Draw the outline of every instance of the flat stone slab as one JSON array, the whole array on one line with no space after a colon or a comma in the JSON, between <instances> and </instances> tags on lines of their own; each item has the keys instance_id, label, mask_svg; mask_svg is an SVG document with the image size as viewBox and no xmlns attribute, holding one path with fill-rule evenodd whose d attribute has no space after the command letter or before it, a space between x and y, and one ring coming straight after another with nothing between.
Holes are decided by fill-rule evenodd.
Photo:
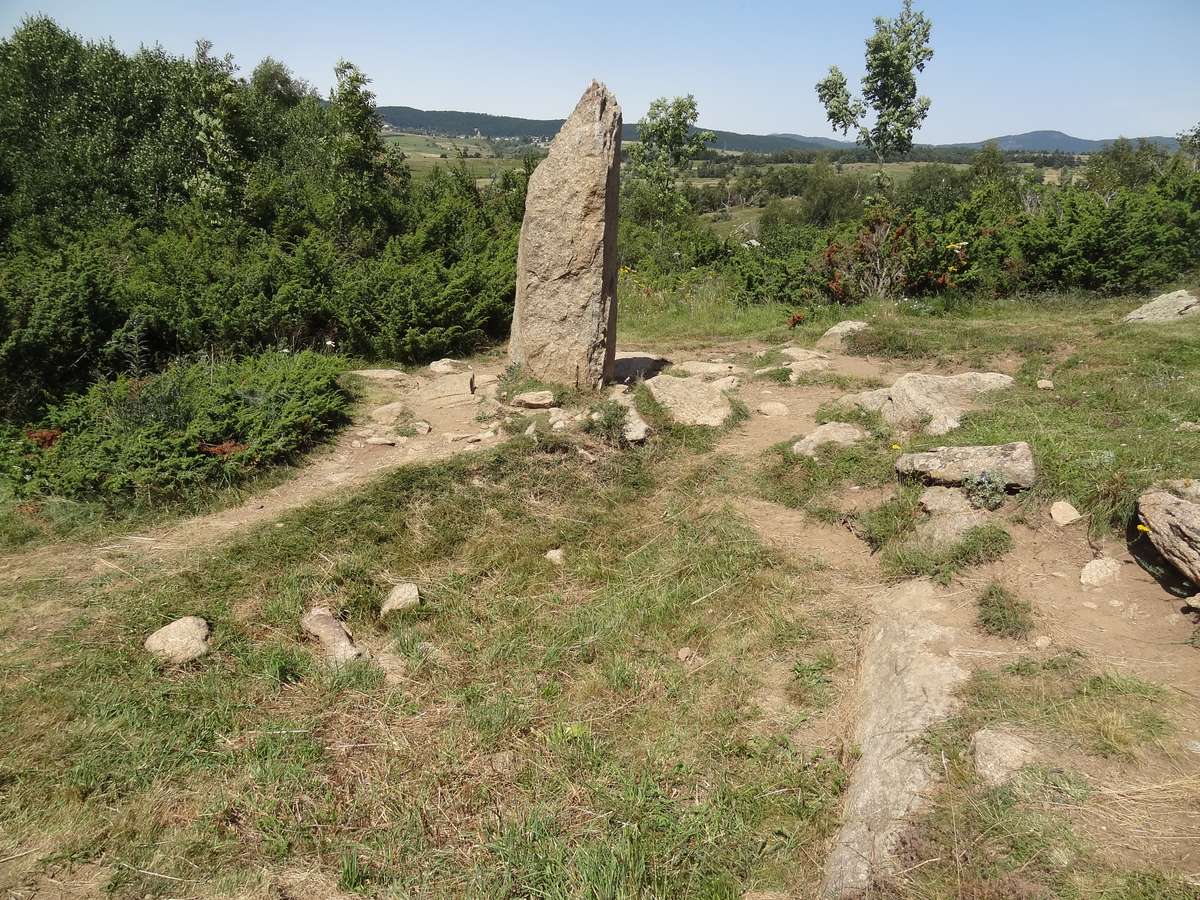
<instances>
[{"instance_id":1,"label":"flat stone slab","mask_svg":"<svg viewBox=\"0 0 1200 900\"><path fill-rule=\"evenodd\" d=\"M1113 558L1103 557L1089 561L1083 567L1080 574L1080 584L1086 588L1096 588L1106 586L1115 583L1119 578L1121 570L1121 563Z\"/></svg>"},{"instance_id":2,"label":"flat stone slab","mask_svg":"<svg viewBox=\"0 0 1200 900\"><path fill-rule=\"evenodd\" d=\"M394 586L382 604L380 616L385 617L393 613L401 612L418 607L421 602L419 587L413 583L402 583Z\"/></svg>"},{"instance_id":3,"label":"flat stone slab","mask_svg":"<svg viewBox=\"0 0 1200 900\"><path fill-rule=\"evenodd\" d=\"M1157 297L1125 316L1123 321L1127 323L1157 323L1174 321L1187 317L1200 315L1200 297L1188 290L1178 290Z\"/></svg>"},{"instance_id":4,"label":"flat stone slab","mask_svg":"<svg viewBox=\"0 0 1200 900\"><path fill-rule=\"evenodd\" d=\"M707 382L700 376L681 378L661 374L644 382L655 400L668 410L677 423L689 425L720 427L732 412L732 406L724 391L737 387L736 378Z\"/></svg>"},{"instance_id":5,"label":"flat stone slab","mask_svg":"<svg viewBox=\"0 0 1200 900\"><path fill-rule=\"evenodd\" d=\"M857 689L859 716L853 737L860 750L845 797L842 824L826 862L821 897L842 899L863 896L877 874L895 873L898 841L934 777L928 755L917 743L928 727L950 715L958 704L953 693L969 674L950 653L960 636L958 630L931 622L950 607L951 601L943 597L932 584L923 579L905 583L876 596L873 604L879 611L868 632Z\"/></svg>"},{"instance_id":6,"label":"flat stone slab","mask_svg":"<svg viewBox=\"0 0 1200 900\"><path fill-rule=\"evenodd\" d=\"M794 454L815 458L818 454L820 447L827 445L849 446L866 439L870 435L861 427L852 423L829 422L819 426L803 438L793 444L791 449Z\"/></svg>"},{"instance_id":7,"label":"flat stone slab","mask_svg":"<svg viewBox=\"0 0 1200 900\"><path fill-rule=\"evenodd\" d=\"M196 616L187 616L176 620L160 628L147 637L143 647L152 655L164 662L175 665L181 665L201 657L209 652L210 627L204 619Z\"/></svg>"},{"instance_id":8,"label":"flat stone slab","mask_svg":"<svg viewBox=\"0 0 1200 900\"><path fill-rule=\"evenodd\" d=\"M976 771L982 781L990 787L998 787L1008 782L1020 769L1034 761L1037 755L1035 747L1027 740L1017 735L997 729L981 729L973 735L971 743Z\"/></svg>"},{"instance_id":9,"label":"flat stone slab","mask_svg":"<svg viewBox=\"0 0 1200 900\"><path fill-rule=\"evenodd\" d=\"M518 394L512 398L511 405L519 408L534 409L548 409L557 406L553 392L549 390L537 390Z\"/></svg>"},{"instance_id":10,"label":"flat stone slab","mask_svg":"<svg viewBox=\"0 0 1200 900\"><path fill-rule=\"evenodd\" d=\"M989 472L1003 479L1007 488L1026 489L1033 485L1036 475L1036 470L1031 449L1026 442L1014 442L1009 444L984 446L942 447L923 452L902 454L896 461L895 468L900 475L918 477L929 483L947 485L959 485L969 476L977 477L985 472Z\"/></svg>"},{"instance_id":11,"label":"flat stone slab","mask_svg":"<svg viewBox=\"0 0 1200 900\"><path fill-rule=\"evenodd\" d=\"M1015 382L1010 376L999 373L968 372L950 376L909 373L901 377L889 387L842 396L837 402L880 413L885 422L895 427L910 429L921 427L927 434L942 435L960 426L962 417L982 395L1011 387Z\"/></svg>"},{"instance_id":12,"label":"flat stone slab","mask_svg":"<svg viewBox=\"0 0 1200 900\"><path fill-rule=\"evenodd\" d=\"M746 369L733 364L691 360L674 364L672 368L676 371L680 371L693 376L713 376L742 375L746 374Z\"/></svg>"}]
</instances>

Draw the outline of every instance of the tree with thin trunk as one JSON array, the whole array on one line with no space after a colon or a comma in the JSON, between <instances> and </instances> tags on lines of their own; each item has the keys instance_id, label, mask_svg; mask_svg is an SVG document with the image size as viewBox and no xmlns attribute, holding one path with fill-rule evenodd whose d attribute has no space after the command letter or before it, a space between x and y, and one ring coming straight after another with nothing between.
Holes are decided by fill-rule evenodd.
<instances>
[{"instance_id":1,"label":"tree with thin trunk","mask_svg":"<svg viewBox=\"0 0 1200 900\"><path fill-rule=\"evenodd\" d=\"M933 56L930 40L932 23L923 12L912 10L912 0L904 0L902 11L895 19L876 17L874 34L866 39L866 73L862 80L862 98L851 97L845 74L835 65L830 67L829 74L816 85L817 94L833 127L845 135L853 128L858 131L857 143L874 153L881 166L889 155L906 152L912 148L912 136L928 115L930 99L917 94L916 76ZM867 124L868 112L874 115L873 123Z\"/></svg>"}]
</instances>

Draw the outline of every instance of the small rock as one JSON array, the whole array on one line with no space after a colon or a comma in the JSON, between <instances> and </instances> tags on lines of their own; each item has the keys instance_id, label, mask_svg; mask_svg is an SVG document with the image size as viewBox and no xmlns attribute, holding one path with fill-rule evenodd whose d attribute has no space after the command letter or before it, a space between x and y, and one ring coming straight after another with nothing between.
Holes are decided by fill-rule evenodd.
<instances>
[{"instance_id":1,"label":"small rock","mask_svg":"<svg viewBox=\"0 0 1200 900\"><path fill-rule=\"evenodd\" d=\"M1033 641L1033 646L1039 650L1045 650L1051 647L1052 643L1052 639L1047 635L1038 635Z\"/></svg>"},{"instance_id":2,"label":"small rock","mask_svg":"<svg viewBox=\"0 0 1200 900\"><path fill-rule=\"evenodd\" d=\"M1083 517L1073 505L1065 501L1058 501L1052 504L1050 511L1050 515L1054 523L1060 527L1064 527L1077 521Z\"/></svg>"},{"instance_id":3,"label":"small rock","mask_svg":"<svg viewBox=\"0 0 1200 900\"><path fill-rule=\"evenodd\" d=\"M1036 387L1040 390L1054 390L1054 384L1052 380L1046 379L1039 379L1036 383Z\"/></svg>"},{"instance_id":4,"label":"small rock","mask_svg":"<svg viewBox=\"0 0 1200 900\"><path fill-rule=\"evenodd\" d=\"M830 422L820 426L792 446L792 452L797 455L802 455L815 458L820 447L827 444L833 444L841 446L849 446L867 438L868 434L864 429L857 425L850 423Z\"/></svg>"},{"instance_id":5,"label":"small rock","mask_svg":"<svg viewBox=\"0 0 1200 900\"><path fill-rule=\"evenodd\" d=\"M1200 422L1188 421L1183 421L1178 426L1176 430L1179 432L1190 433L1200 433Z\"/></svg>"},{"instance_id":6,"label":"small rock","mask_svg":"<svg viewBox=\"0 0 1200 900\"><path fill-rule=\"evenodd\" d=\"M209 624L203 619L196 616L187 616L176 620L157 630L147 637L144 643L144 649L160 660L176 665L180 665L201 657L209 652Z\"/></svg>"},{"instance_id":7,"label":"small rock","mask_svg":"<svg viewBox=\"0 0 1200 900\"><path fill-rule=\"evenodd\" d=\"M402 583L394 586L382 604L380 616L385 617L392 613L401 612L418 607L421 603L418 585L412 583Z\"/></svg>"},{"instance_id":8,"label":"small rock","mask_svg":"<svg viewBox=\"0 0 1200 900\"><path fill-rule=\"evenodd\" d=\"M410 426L417 435L428 435L433 430L431 425L429 422L422 420L416 420Z\"/></svg>"},{"instance_id":9,"label":"small rock","mask_svg":"<svg viewBox=\"0 0 1200 900\"><path fill-rule=\"evenodd\" d=\"M434 373L440 375L446 375L455 374L462 371L466 368L466 364L461 361L448 358L444 358L434 362L429 365L429 369Z\"/></svg>"},{"instance_id":10,"label":"small rock","mask_svg":"<svg viewBox=\"0 0 1200 900\"><path fill-rule=\"evenodd\" d=\"M362 440L353 440L350 446L354 449L360 449L365 446Z\"/></svg>"},{"instance_id":11,"label":"small rock","mask_svg":"<svg viewBox=\"0 0 1200 900\"><path fill-rule=\"evenodd\" d=\"M691 647L684 646L677 651L677 659L681 662L686 662L694 657L695 652Z\"/></svg>"},{"instance_id":12,"label":"small rock","mask_svg":"<svg viewBox=\"0 0 1200 900\"><path fill-rule=\"evenodd\" d=\"M405 401L396 401L378 407L371 411L370 416L371 420L376 423L382 425L394 425L402 415L408 414L408 408Z\"/></svg>"},{"instance_id":13,"label":"small rock","mask_svg":"<svg viewBox=\"0 0 1200 900\"><path fill-rule=\"evenodd\" d=\"M758 412L762 415L768 417L786 417L789 413L789 409L784 403L777 401L766 401L758 406Z\"/></svg>"},{"instance_id":14,"label":"small rock","mask_svg":"<svg viewBox=\"0 0 1200 900\"><path fill-rule=\"evenodd\" d=\"M1200 741L1190 741L1185 744L1188 751L1193 753L1200 754Z\"/></svg>"},{"instance_id":15,"label":"small rock","mask_svg":"<svg viewBox=\"0 0 1200 900\"><path fill-rule=\"evenodd\" d=\"M533 409L548 409L557 406L553 392L549 390L540 390L521 393L512 398L511 405L522 408Z\"/></svg>"},{"instance_id":16,"label":"small rock","mask_svg":"<svg viewBox=\"0 0 1200 900\"><path fill-rule=\"evenodd\" d=\"M816 349L820 350L841 352L845 347L845 337L869 328L869 323L857 320L846 320L836 324L827 330L815 344Z\"/></svg>"},{"instance_id":17,"label":"small rock","mask_svg":"<svg viewBox=\"0 0 1200 900\"><path fill-rule=\"evenodd\" d=\"M565 551L561 548L555 548L548 551L544 554L544 558L546 559L556 566L562 566L565 561Z\"/></svg>"},{"instance_id":18,"label":"small rock","mask_svg":"<svg viewBox=\"0 0 1200 900\"><path fill-rule=\"evenodd\" d=\"M531 424L524 430L524 435L528 437L532 437L536 435L537 427L536 422Z\"/></svg>"},{"instance_id":19,"label":"small rock","mask_svg":"<svg viewBox=\"0 0 1200 900\"><path fill-rule=\"evenodd\" d=\"M1119 561L1111 558L1103 557L1089 562L1081 569L1080 582L1085 588L1101 587L1115 582L1120 575L1121 565Z\"/></svg>"},{"instance_id":20,"label":"small rock","mask_svg":"<svg viewBox=\"0 0 1200 900\"><path fill-rule=\"evenodd\" d=\"M397 442L397 439L378 436L373 436L366 439L366 444L372 446L395 446Z\"/></svg>"},{"instance_id":21,"label":"small rock","mask_svg":"<svg viewBox=\"0 0 1200 900\"><path fill-rule=\"evenodd\" d=\"M1030 742L1016 735L1007 732L991 729L981 729L973 735L972 742L976 772L984 783L991 787L997 787L1005 783L1019 770L1033 761L1036 756L1036 750Z\"/></svg>"},{"instance_id":22,"label":"small rock","mask_svg":"<svg viewBox=\"0 0 1200 900\"><path fill-rule=\"evenodd\" d=\"M565 420L559 419L561 420L554 421L551 426L551 431L560 432L568 430L570 424Z\"/></svg>"},{"instance_id":23,"label":"small rock","mask_svg":"<svg viewBox=\"0 0 1200 900\"><path fill-rule=\"evenodd\" d=\"M578 455L587 463L595 463L598 461L598 457L594 454L583 448L577 448Z\"/></svg>"},{"instance_id":24,"label":"small rock","mask_svg":"<svg viewBox=\"0 0 1200 900\"><path fill-rule=\"evenodd\" d=\"M304 631L318 640L322 646L328 661L336 667L353 660L370 657L368 652L356 646L349 631L344 624L335 618L329 609L322 607L314 607L301 619L301 626Z\"/></svg>"}]
</instances>

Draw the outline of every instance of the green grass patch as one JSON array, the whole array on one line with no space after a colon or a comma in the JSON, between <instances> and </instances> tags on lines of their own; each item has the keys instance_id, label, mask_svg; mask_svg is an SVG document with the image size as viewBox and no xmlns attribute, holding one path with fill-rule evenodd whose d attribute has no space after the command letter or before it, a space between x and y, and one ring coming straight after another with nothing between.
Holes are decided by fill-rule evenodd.
<instances>
[{"instance_id":1,"label":"green grass patch","mask_svg":"<svg viewBox=\"0 0 1200 900\"><path fill-rule=\"evenodd\" d=\"M894 543L884 549L882 560L884 572L893 578L916 577L927 577L941 584L948 584L962 569L998 560L1013 548L1012 538L1004 528L995 524L986 524L971 529L959 540L946 546L917 542Z\"/></svg>"},{"instance_id":2,"label":"green grass patch","mask_svg":"<svg viewBox=\"0 0 1200 900\"><path fill-rule=\"evenodd\" d=\"M1000 637L1017 638L1026 636L1033 628L1032 608L1030 603L1016 596L1008 589L996 582L992 582L986 587L977 600L979 626L987 633Z\"/></svg>"}]
</instances>

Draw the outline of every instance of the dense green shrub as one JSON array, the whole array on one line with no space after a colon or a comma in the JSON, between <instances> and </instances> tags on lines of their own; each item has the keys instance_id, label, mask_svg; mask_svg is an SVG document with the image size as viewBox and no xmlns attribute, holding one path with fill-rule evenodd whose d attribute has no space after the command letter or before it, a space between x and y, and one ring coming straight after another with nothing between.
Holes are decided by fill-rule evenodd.
<instances>
[{"instance_id":1,"label":"dense green shrub","mask_svg":"<svg viewBox=\"0 0 1200 900\"><path fill-rule=\"evenodd\" d=\"M50 408L40 425L24 429L9 426L0 437L1 475L19 497L53 496L110 502L174 500L197 486L231 484L269 465L287 461L327 437L344 419L349 397L336 381L345 364L341 357L306 352L271 352L238 360L210 360L173 363L160 374L138 379L124 375L96 382L86 391Z\"/></svg>"}]
</instances>

